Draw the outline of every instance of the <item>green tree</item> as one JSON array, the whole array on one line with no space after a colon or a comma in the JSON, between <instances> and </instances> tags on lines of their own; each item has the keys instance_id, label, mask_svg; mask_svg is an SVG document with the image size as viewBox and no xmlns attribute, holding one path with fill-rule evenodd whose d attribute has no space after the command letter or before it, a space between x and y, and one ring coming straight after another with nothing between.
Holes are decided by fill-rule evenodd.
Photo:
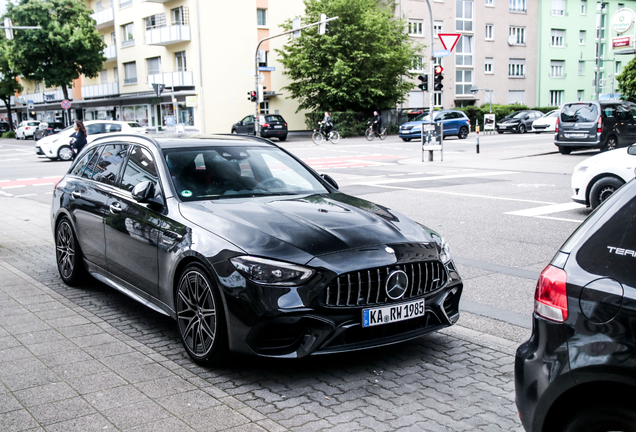
<instances>
[{"instance_id":1,"label":"green tree","mask_svg":"<svg viewBox=\"0 0 636 432\"><path fill-rule=\"evenodd\" d=\"M636 58L633 58L624 68L620 75L616 76L618 83L618 87L619 91L622 95L622 99L624 99L632 102L636 102Z\"/></svg>"},{"instance_id":2,"label":"green tree","mask_svg":"<svg viewBox=\"0 0 636 432\"><path fill-rule=\"evenodd\" d=\"M345 111L363 111L393 107L402 100L414 84L404 78L413 76L409 72L414 58L421 46L410 41L404 21L395 17L391 8L382 0L304 0L306 15L300 19L303 25L319 21L321 13L340 18L329 23L326 35L318 35L318 26L302 31L301 37L289 40L282 50L276 50L281 56L281 62L285 68L283 74L289 77L292 82L285 87L299 103L299 109ZM291 20L282 25L287 30L291 30Z\"/></svg>"},{"instance_id":3,"label":"green tree","mask_svg":"<svg viewBox=\"0 0 636 432\"><path fill-rule=\"evenodd\" d=\"M65 99L68 99L68 88L81 74L94 79L102 69L105 58L103 54L104 43L95 27L95 21L90 17L91 11L83 0L20 0L17 6L8 1L6 17L12 18L13 26L41 26L42 30L14 30L14 39L8 46L7 57L13 69L27 80L43 82L48 86L61 86Z\"/></svg>"},{"instance_id":4,"label":"green tree","mask_svg":"<svg viewBox=\"0 0 636 432\"><path fill-rule=\"evenodd\" d=\"M8 116L8 121L11 128L13 130L12 112L10 100L12 96L15 96L16 92L21 92L23 88L17 80L17 74L11 68L7 59L4 54L0 54L0 98L4 103L6 107ZM2 53L4 53L5 49L2 49Z\"/></svg>"}]
</instances>

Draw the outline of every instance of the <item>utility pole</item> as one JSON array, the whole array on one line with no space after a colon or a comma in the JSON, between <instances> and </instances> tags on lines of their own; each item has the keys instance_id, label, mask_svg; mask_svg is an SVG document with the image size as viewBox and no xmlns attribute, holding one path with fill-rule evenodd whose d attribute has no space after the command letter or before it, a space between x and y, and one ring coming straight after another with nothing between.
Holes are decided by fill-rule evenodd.
<instances>
[{"instance_id":1,"label":"utility pole","mask_svg":"<svg viewBox=\"0 0 636 432\"><path fill-rule=\"evenodd\" d=\"M596 12L596 40L595 79L595 100L599 101L599 94L600 72L600 60L601 34L602 5L602 3L597 3Z\"/></svg>"}]
</instances>

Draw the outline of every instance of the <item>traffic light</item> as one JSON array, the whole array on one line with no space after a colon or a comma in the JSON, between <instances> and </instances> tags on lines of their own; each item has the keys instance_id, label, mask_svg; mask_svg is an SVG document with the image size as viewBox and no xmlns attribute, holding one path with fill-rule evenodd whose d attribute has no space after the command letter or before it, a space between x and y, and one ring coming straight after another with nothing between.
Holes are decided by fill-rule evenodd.
<instances>
[{"instance_id":1,"label":"traffic light","mask_svg":"<svg viewBox=\"0 0 636 432\"><path fill-rule=\"evenodd\" d=\"M252 102L256 102L257 100L257 96L256 91L248 91L247 93L249 97L248 96L248 100Z\"/></svg>"},{"instance_id":2,"label":"traffic light","mask_svg":"<svg viewBox=\"0 0 636 432\"><path fill-rule=\"evenodd\" d=\"M321 35L323 35L327 33L328 31L328 24L330 23L323 23L319 24L319 30L318 34ZM326 14L321 14L320 16L320 20L321 22L326 20L328 18Z\"/></svg>"},{"instance_id":3,"label":"traffic light","mask_svg":"<svg viewBox=\"0 0 636 432\"><path fill-rule=\"evenodd\" d=\"M422 82L417 86L423 91L428 91L428 75L421 75L417 78Z\"/></svg>"},{"instance_id":4,"label":"traffic light","mask_svg":"<svg viewBox=\"0 0 636 432\"><path fill-rule=\"evenodd\" d=\"M442 76L443 70L444 70L442 66L435 66L434 73L435 71L434 80L434 90L437 91L441 91L443 88L442 79L443 81L443 74Z\"/></svg>"}]
</instances>

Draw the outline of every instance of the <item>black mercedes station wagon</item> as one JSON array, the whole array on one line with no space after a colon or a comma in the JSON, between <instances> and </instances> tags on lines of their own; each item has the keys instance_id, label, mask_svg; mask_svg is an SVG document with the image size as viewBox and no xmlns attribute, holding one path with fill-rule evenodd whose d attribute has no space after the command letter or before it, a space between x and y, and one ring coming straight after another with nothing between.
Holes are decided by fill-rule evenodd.
<instances>
[{"instance_id":1,"label":"black mercedes station wagon","mask_svg":"<svg viewBox=\"0 0 636 432\"><path fill-rule=\"evenodd\" d=\"M603 202L572 235L541 274L536 288L532 336L517 349L515 364L516 402L523 425L527 431L540 432L558 431L577 432L636 431L636 180L632 180Z\"/></svg>"},{"instance_id":2,"label":"black mercedes station wagon","mask_svg":"<svg viewBox=\"0 0 636 432\"><path fill-rule=\"evenodd\" d=\"M448 246L439 234L392 210L339 192L336 182L327 175L320 176L294 156L264 138L230 136L153 139L149 137L121 135L98 139L86 146L54 190L51 218L59 273L66 284L77 285L88 274L162 314L175 318L185 350L195 361L207 363L223 362L228 351L271 357L298 358L314 354L332 353L387 345L407 340L452 325L459 319L459 302L463 285L450 256Z\"/></svg>"}]
</instances>

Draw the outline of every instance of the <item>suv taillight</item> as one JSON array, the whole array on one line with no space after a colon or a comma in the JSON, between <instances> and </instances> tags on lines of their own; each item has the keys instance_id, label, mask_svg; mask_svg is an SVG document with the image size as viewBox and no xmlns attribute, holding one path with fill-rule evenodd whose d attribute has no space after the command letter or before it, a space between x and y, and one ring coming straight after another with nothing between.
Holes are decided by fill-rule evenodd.
<instances>
[{"instance_id":1,"label":"suv taillight","mask_svg":"<svg viewBox=\"0 0 636 432\"><path fill-rule=\"evenodd\" d=\"M597 133L601 133L602 131L603 124L602 120L602 116L599 116L597 124Z\"/></svg>"},{"instance_id":2,"label":"suv taillight","mask_svg":"<svg viewBox=\"0 0 636 432\"><path fill-rule=\"evenodd\" d=\"M568 316L567 295L566 289L567 275L564 270L548 265L542 272L537 283L535 294L534 310L537 315L548 320L558 322L562 322L566 321Z\"/></svg>"},{"instance_id":3,"label":"suv taillight","mask_svg":"<svg viewBox=\"0 0 636 432\"><path fill-rule=\"evenodd\" d=\"M555 133L557 133L558 135L559 129L559 119L558 116L555 124Z\"/></svg>"},{"instance_id":4,"label":"suv taillight","mask_svg":"<svg viewBox=\"0 0 636 432\"><path fill-rule=\"evenodd\" d=\"M271 125L267 123L263 123L262 126L264 128L269 128L270 126Z\"/></svg>"}]
</instances>

